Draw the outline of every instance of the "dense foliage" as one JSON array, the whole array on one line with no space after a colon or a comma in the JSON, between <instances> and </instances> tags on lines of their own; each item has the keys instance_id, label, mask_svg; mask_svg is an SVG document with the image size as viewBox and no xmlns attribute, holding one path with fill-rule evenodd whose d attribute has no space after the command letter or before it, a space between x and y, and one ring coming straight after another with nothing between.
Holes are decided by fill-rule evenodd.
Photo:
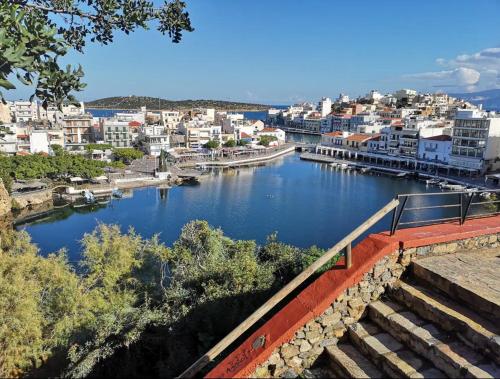
<instances>
[{"instance_id":1,"label":"dense foliage","mask_svg":"<svg viewBox=\"0 0 500 379\"><path fill-rule=\"evenodd\" d=\"M224 147L235 147L237 144L235 140L233 139L228 140L225 144L224 142Z\"/></svg>"},{"instance_id":2,"label":"dense foliage","mask_svg":"<svg viewBox=\"0 0 500 379\"><path fill-rule=\"evenodd\" d=\"M59 59L73 49L82 53L87 41L107 44L112 42L116 31L122 31L128 34L139 28L146 29L152 24L163 34L168 34L174 43L181 41L183 31L193 31L188 14L185 10L185 2L178 0L165 0L162 6L156 7L152 1L142 0L4 0L0 2L0 87L7 90L14 89L15 85L10 80L10 76L15 75L21 84L35 86L35 96L42 100L44 106L53 103L61 104L64 100L75 101L70 92L82 90L85 85L80 81L83 76L82 67L74 69L69 65L64 69L59 66Z\"/></svg>"},{"instance_id":3,"label":"dense foliage","mask_svg":"<svg viewBox=\"0 0 500 379\"><path fill-rule=\"evenodd\" d=\"M105 150L112 149L112 147L110 144L106 144L90 143L84 146L87 151L100 150Z\"/></svg>"},{"instance_id":4,"label":"dense foliage","mask_svg":"<svg viewBox=\"0 0 500 379\"><path fill-rule=\"evenodd\" d=\"M20 180L48 178L52 179L65 178L71 176L79 176L85 178L90 178L102 175L104 173L103 168L107 165L103 162L88 159L80 155L69 154L54 145L50 147L55 153L54 157L41 154L36 154L24 156L16 156L12 157L4 156L0 156L0 178L2 178L7 189L9 189L13 179L22 179Z\"/></svg>"},{"instance_id":5,"label":"dense foliage","mask_svg":"<svg viewBox=\"0 0 500 379\"><path fill-rule=\"evenodd\" d=\"M113 150L113 155L115 159L115 160L120 161L126 164L128 164L133 160L142 158L145 154L141 151L133 148L116 148L114 149Z\"/></svg>"},{"instance_id":6,"label":"dense foliage","mask_svg":"<svg viewBox=\"0 0 500 379\"><path fill-rule=\"evenodd\" d=\"M267 147L268 146L269 146L271 142L276 141L277 141L277 137L269 135L263 135L260 137L259 144Z\"/></svg>"},{"instance_id":7,"label":"dense foliage","mask_svg":"<svg viewBox=\"0 0 500 379\"><path fill-rule=\"evenodd\" d=\"M2 377L27 373L37 376L59 376L79 377L88 375L127 376L175 376L232 329L274 292L324 251L316 248L301 249L278 242L273 235L263 247L252 241L236 241L224 236L221 230L211 228L205 221L193 221L184 227L178 239L170 249L160 243L157 237L143 239L132 230L123 235L117 226L100 225L93 233L85 235L82 241L82 259L76 272L68 262L64 251L44 257L40 256L26 233L2 231L0 235L0 324L9 327L0 327L0 373Z\"/></svg>"},{"instance_id":8,"label":"dense foliage","mask_svg":"<svg viewBox=\"0 0 500 379\"><path fill-rule=\"evenodd\" d=\"M205 148L210 149L216 149L220 146L220 142L216 140L209 140L204 146Z\"/></svg>"},{"instance_id":9,"label":"dense foliage","mask_svg":"<svg viewBox=\"0 0 500 379\"><path fill-rule=\"evenodd\" d=\"M216 100L180 100L176 101L145 96L126 96L122 97L113 97L98 99L90 102L86 102L85 106L89 108L120 109L129 109L133 110L145 106L149 109L174 109L213 108L219 110L234 111L257 110L266 110L271 107L267 105Z\"/></svg>"}]
</instances>

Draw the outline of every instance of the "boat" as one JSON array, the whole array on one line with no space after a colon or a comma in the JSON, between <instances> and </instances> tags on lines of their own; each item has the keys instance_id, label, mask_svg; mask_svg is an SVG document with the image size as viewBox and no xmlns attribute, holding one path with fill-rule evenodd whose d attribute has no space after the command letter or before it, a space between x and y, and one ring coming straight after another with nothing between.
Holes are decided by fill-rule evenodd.
<instances>
[{"instance_id":1,"label":"boat","mask_svg":"<svg viewBox=\"0 0 500 379\"><path fill-rule=\"evenodd\" d=\"M87 204L91 204L95 202L95 197L93 193L90 190L86 189L82 191L82 194L84 198L85 203Z\"/></svg>"},{"instance_id":2,"label":"boat","mask_svg":"<svg viewBox=\"0 0 500 379\"><path fill-rule=\"evenodd\" d=\"M475 187L470 187L472 188L465 188L464 191L469 192L477 192L479 189Z\"/></svg>"},{"instance_id":3,"label":"boat","mask_svg":"<svg viewBox=\"0 0 500 379\"><path fill-rule=\"evenodd\" d=\"M434 178L435 179L428 179L424 182L426 182L426 185L437 185L441 182L439 180Z\"/></svg>"},{"instance_id":4,"label":"boat","mask_svg":"<svg viewBox=\"0 0 500 379\"><path fill-rule=\"evenodd\" d=\"M343 162L340 166L341 169L344 170L349 168L348 164L344 163Z\"/></svg>"},{"instance_id":5,"label":"boat","mask_svg":"<svg viewBox=\"0 0 500 379\"><path fill-rule=\"evenodd\" d=\"M117 198L122 198L123 196L123 192L118 189L119 188L114 188L112 191L112 197Z\"/></svg>"},{"instance_id":6,"label":"boat","mask_svg":"<svg viewBox=\"0 0 500 379\"><path fill-rule=\"evenodd\" d=\"M465 189L465 186L457 184L446 184L441 187L442 188L448 189L454 191L461 191Z\"/></svg>"},{"instance_id":7,"label":"boat","mask_svg":"<svg viewBox=\"0 0 500 379\"><path fill-rule=\"evenodd\" d=\"M491 197L491 193L487 192L483 192L479 195L483 198L488 199L492 198Z\"/></svg>"},{"instance_id":8,"label":"boat","mask_svg":"<svg viewBox=\"0 0 500 379\"><path fill-rule=\"evenodd\" d=\"M406 173L404 172L399 172L401 173L397 173L396 176L397 177L401 178L406 176Z\"/></svg>"},{"instance_id":9,"label":"boat","mask_svg":"<svg viewBox=\"0 0 500 379\"><path fill-rule=\"evenodd\" d=\"M446 181L440 181L438 184L439 187L441 188L445 188L448 184L448 182Z\"/></svg>"},{"instance_id":10,"label":"boat","mask_svg":"<svg viewBox=\"0 0 500 379\"><path fill-rule=\"evenodd\" d=\"M366 173L370 171L370 168L368 167L363 167L360 169L361 173Z\"/></svg>"}]
</instances>

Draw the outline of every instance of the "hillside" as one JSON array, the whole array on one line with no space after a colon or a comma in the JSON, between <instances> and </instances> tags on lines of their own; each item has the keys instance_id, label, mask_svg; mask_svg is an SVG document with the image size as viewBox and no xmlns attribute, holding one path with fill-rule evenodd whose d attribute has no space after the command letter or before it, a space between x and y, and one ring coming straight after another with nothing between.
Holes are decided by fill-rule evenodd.
<instances>
[{"instance_id":1,"label":"hillside","mask_svg":"<svg viewBox=\"0 0 500 379\"><path fill-rule=\"evenodd\" d=\"M126 97L111 97L99 99L85 103L86 108L117 109L129 110L140 109L143 105L148 109L154 110L161 109L179 109L208 108L214 108L218 110L235 111L257 111L270 109L269 105L246 103L226 101L216 100L182 100L176 101L144 96L130 96Z\"/></svg>"},{"instance_id":2,"label":"hillside","mask_svg":"<svg viewBox=\"0 0 500 379\"><path fill-rule=\"evenodd\" d=\"M463 99L477 105L482 104L484 109L489 110L500 110L500 89L492 89L483 91L467 93L450 93L451 96Z\"/></svg>"}]
</instances>

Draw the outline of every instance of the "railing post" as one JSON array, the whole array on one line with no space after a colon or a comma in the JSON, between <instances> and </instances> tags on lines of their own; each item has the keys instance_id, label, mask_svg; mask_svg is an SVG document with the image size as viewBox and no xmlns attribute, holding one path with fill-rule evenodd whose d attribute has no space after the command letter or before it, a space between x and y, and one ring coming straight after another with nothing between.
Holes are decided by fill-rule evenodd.
<instances>
[{"instance_id":1,"label":"railing post","mask_svg":"<svg viewBox=\"0 0 500 379\"><path fill-rule=\"evenodd\" d=\"M345 250L346 268L349 269L352 265L352 246L351 242L346 246Z\"/></svg>"},{"instance_id":2,"label":"railing post","mask_svg":"<svg viewBox=\"0 0 500 379\"><path fill-rule=\"evenodd\" d=\"M470 195L465 207L465 209L461 217L461 223L462 225L465 221L471 204L475 194L477 193L472 192Z\"/></svg>"},{"instance_id":3,"label":"railing post","mask_svg":"<svg viewBox=\"0 0 500 379\"><path fill-rule=\"evenodd\" d=\"M397 227L399 223L406 204L408 199L408 196L403 196L403 200L399 207L396 207L394 210L393 219L391 229L391 235L393 235L397 229ZM399 194L397 198L399 201Z\"/></svg>"},{"instance_id":4,"label":"railing post","mask_svg":"<svg viewBox=\"0 0 500 379\"><path fill-rule=\"evenodd\" d=\"M459 196L459 210L460 214L459 215L459 223L461 226L464 222L464 218L463 203L463 194L461 193L457 196Z\"/></svg>"}]
</instances>

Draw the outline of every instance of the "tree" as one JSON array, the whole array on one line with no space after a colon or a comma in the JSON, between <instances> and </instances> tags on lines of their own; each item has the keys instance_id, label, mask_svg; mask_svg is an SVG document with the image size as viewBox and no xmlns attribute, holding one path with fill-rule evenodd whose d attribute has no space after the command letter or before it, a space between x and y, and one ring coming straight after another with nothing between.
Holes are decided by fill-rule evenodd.
<instances>
[{"instance_id":1,"label":"tree","mask_svg":"<svg viewBox=\"0 0 500 379\"><path fill-rule=\"evenodd\" d=\"M215 140L209 140L204 146L205 148L212 149L217 149L220 145L219 141Z\"/></svg>"},{"instance_id":2,"label":"tree","mask_svg":"<svg viewBox=\"0 0 500 379\"><path fill-rule=\"evenodd\" d=\"M238 146L245 146L249 144L248 140L240 139L237 143Z\"/></svg>"},{"instance_id":3,"label":"tree","mask_svg":"<svg viewBox=\"0 0 500 379\"><path fill-rule=\"evenodd\" d=\"M235 140L233 139L231 139L227 141L224 145L226 147L235 147L237 145Z\"/></svg>"},{"instance_id":4,"label":"tree","mask_svg":"<svg viewBox=\"0 0 500 379\"><path fill-rule=\"evenodd\" d=\"M113 149L113 151L114 159L122 162L126 164L128 164L133 160L142 158L144 154L142 151L132 148L117 148Z\"/></svg>"},{"instance_id":5,"label":"tree","mask_svg":"<svg viewBox=\"0 0 500 379\"><path fill-rule=\"evenodd\" d=\"M16 88L9 78L14 75L21 84L35 86L35 96L42 100L44 108L50 103L60 104L66 100L74 103L75 99L71 92L82 90L86 85L80 81L84 73L81 67L73 68L70 64L64 68L59 67L59 59L67 54L70 48L82 53L88 41L100 43L105 45L112 42L116 31L121 31L127 34L140 28L148 29L152 23L161 34L168 34L173 43L181 42L183 32L190 32L194 30L191 26L189 15L185 10L185 2L178 0L166 0L161 7L155 8L153 1L141 0L11 0L0 2L0 87L9 90ZM0 91L0 98L4 101L3 96Z\"/></svg>"},{"instance_id":6,"label":"tree","mask_svg":"<svg viewBox=\"0 0 500 379\"><path fill-rule=\"evenodd\" d=\"M271 142L276 141L277 141L277 137L269 135L262 135L260 138L259 144L267 147L268 146L269 146Z\"/></svg>"},{"instance_id":7,"label":"tree","mask_svg":"<svg viewBox=\"0 0 500 379\"><path fill-rule=\"evenodd\" d=\"M51 144L50 147L55 156L59 156L63 155L64 151L63 147L61 145L57 144Z\"/></svg>"}]
</instances>

